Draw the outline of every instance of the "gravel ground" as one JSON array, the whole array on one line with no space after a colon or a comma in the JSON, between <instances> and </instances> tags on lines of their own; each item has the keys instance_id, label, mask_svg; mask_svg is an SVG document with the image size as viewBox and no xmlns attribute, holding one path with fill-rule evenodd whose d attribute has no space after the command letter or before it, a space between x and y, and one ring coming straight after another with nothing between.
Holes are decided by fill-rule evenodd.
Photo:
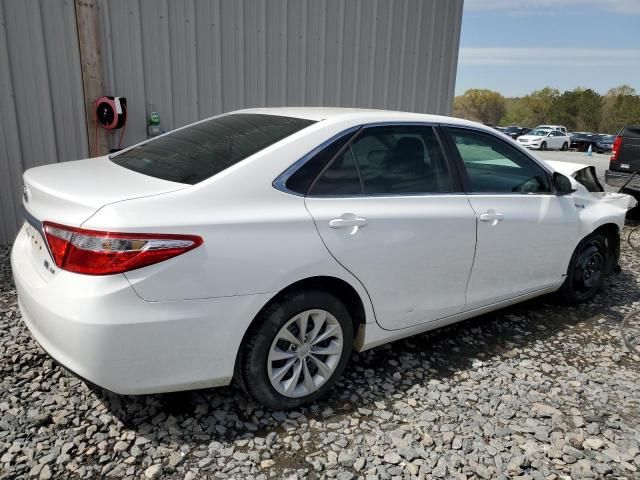
<instances>
[{"instance_id":1,"label":"gravel ground","mask_svg":"<svg viewBox=\"0 0 640 480\"><path fill-rule=\"evenodd\" d=\"M129 478L305 478L372 479L401 478L521 479L640 478L640 399L639 393L640 361L622 347L618 330L623 314L640 305L640 258L625 247L622 260L623 272L610 280L594 301L576 308L560 307L550 298L543 298L360 354L355 354L345 376L327 399L308 408L289 412L267 412L234 387L176 394L136 397L118 396L84 384L49 358L36 344L21 323L6 248L0 250L0 478L93 478L107 476Z\"/></svg>"}]
</instances>

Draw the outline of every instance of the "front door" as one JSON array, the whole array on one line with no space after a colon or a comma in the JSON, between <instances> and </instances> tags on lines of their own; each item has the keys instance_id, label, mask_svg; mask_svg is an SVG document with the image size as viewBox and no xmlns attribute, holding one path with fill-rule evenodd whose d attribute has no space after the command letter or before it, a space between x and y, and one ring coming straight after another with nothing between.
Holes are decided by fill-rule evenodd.
<instances>
[{"instance_id":1,"label":"front door","mask_svg":"<svg viewBox=\"0 0 640 480\"><path fill-rule=\"evenodd\" d=\"M447 128L448 132L460 156L466 175L469 200L478 218L476 254L467 292L467 308L477 308L562 283L574 247L578 241L579 231L578 218L573 195L559 196L552 194L549 175L544 168L523 152L493 135L470 129Z\"/></svg>"},{"instance_id":2,"label":"front door","mask_svg":"<svg viewBox=\"0 0 640 480\"><path fill-rule=\"evenodd\" d=\"M433 128L429 126L403 126L367 127L325 170L312 185L306 199L306 205L326 246L336 260L360 280L370 295L378 323L385 329L400 329L455 314L464 310L466 286L472 266L475 244L475 214L464 194L454 192L452 177Z\"/></svg>"}]
</instances>

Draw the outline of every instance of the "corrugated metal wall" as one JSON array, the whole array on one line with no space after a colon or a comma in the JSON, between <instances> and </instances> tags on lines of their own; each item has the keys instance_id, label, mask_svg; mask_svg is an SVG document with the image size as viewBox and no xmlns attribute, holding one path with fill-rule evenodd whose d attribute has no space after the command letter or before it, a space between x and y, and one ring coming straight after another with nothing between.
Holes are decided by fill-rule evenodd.
<instances>
[{"instance_id":1,"label":"corrugated metal wall","mask_svg":"<svg viewBox=\"0 0 640 480\"><path fill-rule=\"evenodd\" d=\"M24 169L57 161L86 157L88 153L81 72L76 30L74 5L72 0L0 0L0 244L12 242L22 217L22 173Z\"/></svg>"},{"instance_id":2,"label":"corrugated metal wall","mask_svg":"<svg viewBox=\"0 0 640 480\"><path fill-rule=\"evenodd\" d=\"M164 128L170 129L223 112L246 107L293 105L353 106L395 109L445 114L450 113L454 88L463 0L100 0L107 93L127 97L130 118L126 133L126 144L146 138L145 120L149 102L160 113Z\"/></svg>"},{"instance_id":3,"label":"corrugated metal wall","mask_svg":"<svg viewBox=\"0 0 640 480\"><path fill-rule=\"evenodd\" d=\"M129 117L124 142L126 146L146 138L147 105L152 103L161 116L164 128L170 129L226 111L247 107L293 105L359 106L447 114L451 111L455 79L463 0L96 0L102 32L105 94L127 96ZM0 244L11 242L21 219L21 175L25 167L88 156L81 70L73 0L0 0Z\"/></svg>"}]
</instances>

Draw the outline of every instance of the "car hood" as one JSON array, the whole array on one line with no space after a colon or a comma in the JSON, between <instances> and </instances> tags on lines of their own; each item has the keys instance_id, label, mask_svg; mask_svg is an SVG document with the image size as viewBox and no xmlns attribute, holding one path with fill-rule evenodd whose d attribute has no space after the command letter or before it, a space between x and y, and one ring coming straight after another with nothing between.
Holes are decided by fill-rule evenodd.
<instances>
[{"instance_id":1,"label":"car hood","mask_svg":"<svg viewBox=\"0 0 640 480\"><path fill-rule=\"evenodd\" d=\"M568 162L544 160L545 164L546 164L553 170L564 175L570 176L574 176L577 172L590 166L582 164Z\"/></svg>"},{"instance_id":2,"label":"car hood","mask_svg":"<svg viewBox=\"0 0 640 480\"><path fill-rule=\"evenodd\" d=\"M575 163L555 161L544 161L552 170L567 176L571 176L577 180L580 187L575 193L576 198L590 202L598 201L609 204L616 209L626 212L627 210L636 206L637 202L632 196L625 194L615 192L597 191L593 191L589 189L579 181L576 177L582 170L588 170L592 169L593 176L597 178L595 174L595 167L587 165Z\"/></svg>"}]
</instances>

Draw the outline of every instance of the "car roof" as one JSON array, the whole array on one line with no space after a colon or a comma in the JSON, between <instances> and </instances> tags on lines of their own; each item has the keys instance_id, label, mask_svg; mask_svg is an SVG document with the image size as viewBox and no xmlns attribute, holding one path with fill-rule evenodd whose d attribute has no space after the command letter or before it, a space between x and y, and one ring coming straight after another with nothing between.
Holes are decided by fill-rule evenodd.
<instances>
[{"instance_id":1,"label":"car roof","mask_svg":"<svg viewBox=\"0 0 640 480\"><path fill-rule=\"evenodd\" d=\"M477 127L483 125L478 123L453 117L410 112L370 109L353 108L331 107L272 107L270 108L256 108L239 110L229 113L250 113L270 115L275 115L307 119L317 121L345 119L358 120L369 123L391 121L414 121L418 122L441 123L470 126Z\"/></svg>"}]
</instances>

